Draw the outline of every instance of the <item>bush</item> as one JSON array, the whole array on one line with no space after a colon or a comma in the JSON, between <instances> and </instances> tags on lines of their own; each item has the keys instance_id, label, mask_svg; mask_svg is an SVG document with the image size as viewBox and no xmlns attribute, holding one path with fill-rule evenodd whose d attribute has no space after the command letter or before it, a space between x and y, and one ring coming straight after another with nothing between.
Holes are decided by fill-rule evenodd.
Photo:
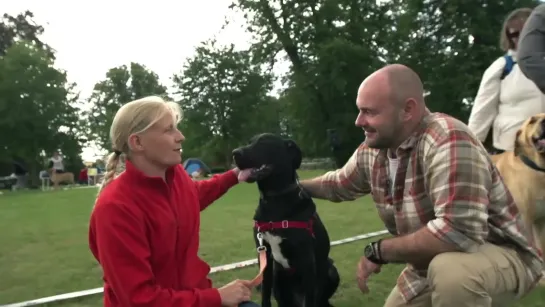
<instances>
[{"instance_id":1,"label":"bush","mask_svg":"<svg viewBox=\"0 0 545 307\"><path fill-rule=\"evenodd\" d=\"M314 159L304 159L301 165L300 170L304 170L331 169L335 169L335 162L330 158L316 158Z\"/></svg>"},{"instance_id":2,"label":"bush","mask_svg":"<svg viewBox=\"0 0 545 307\"><path fill-rule=\"evenodd\" d=\"M224 167L215 167L210 169L212 174L222 173L228 171L228 169Z\"/></svg>"}]
</instances>

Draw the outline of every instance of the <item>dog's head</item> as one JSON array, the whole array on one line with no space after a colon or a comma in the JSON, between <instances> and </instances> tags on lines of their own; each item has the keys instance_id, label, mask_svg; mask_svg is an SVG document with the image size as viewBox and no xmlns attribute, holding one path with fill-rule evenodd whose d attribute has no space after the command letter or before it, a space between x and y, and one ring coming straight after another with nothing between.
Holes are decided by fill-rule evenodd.
<instances>
[{"instance_id":1,"label":"dog's head","mask_svg":"<svg viewBox=\"0 0 545 307\"><path fill-rule=\"evenodd\" d=\"M238 168L243 170L244 169L254 168L255 170L247 181L249 182L260 181L272 176L292 176L300 166L302 161L302 154L300 149L296 143L292 140L283 138L273 134L265 133L254 136L250 141L248 145L239 147L233 151L233 158Z\"/></svg>"},{"instance_id":2,"label":"dog's head","mask_svg":"<svg viewBox=\"0 0 545 307\"><path fill-rule=\"evenodd\" d=\"M525 121L519 130L517 131L514 151L515 155L523 155L525 156L541 167L545 167L545 113L541 113L531 117Z\"/></svg>"}]
</instances>

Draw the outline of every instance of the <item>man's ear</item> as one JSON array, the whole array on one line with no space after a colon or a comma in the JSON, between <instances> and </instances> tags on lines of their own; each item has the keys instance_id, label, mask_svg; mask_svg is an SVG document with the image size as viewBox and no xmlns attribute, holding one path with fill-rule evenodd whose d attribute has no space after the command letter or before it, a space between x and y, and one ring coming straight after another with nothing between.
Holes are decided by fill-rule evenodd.
<instances>
[{"instance_id":1,"label":"man's ear","mask_svg":"<svg viewBox=\"0 0 545 307\"><path fill-rule=\"evenodd\" d=\"M293 169L297 169L301 166L302 160L302 153L300 149L296 143L292 140L289 139L284 141L288 150L288 152L292 160L292 163Z\"/></svg>"},{"instance_id":2,"label":"man's ear","mask_svg":"<svg viewBox=\"0 0 545 307\"><path fill-rule=\"evenodd\" d=\"M405 104L402 111L402 119L405 120L410 120L413 115L414 111L417 107L417 102L414 98L410 98L405 101Z\"/></svg>"}]
</instances>

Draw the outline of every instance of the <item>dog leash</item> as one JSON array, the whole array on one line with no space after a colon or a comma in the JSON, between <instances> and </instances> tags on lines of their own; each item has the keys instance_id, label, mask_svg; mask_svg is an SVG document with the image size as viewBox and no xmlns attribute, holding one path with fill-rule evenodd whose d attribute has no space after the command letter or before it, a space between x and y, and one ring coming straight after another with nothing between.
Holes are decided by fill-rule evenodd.
<instances>
[{"instance_id":1,"label":"dog leash","mask_svg":"<svg viewBox=\"0 0 545 307\"><path fill-rule=\"evenodd\" d=\"M257 251L259 259L259 271L255 278L251 281L251 287L255 287L262 283L263 279L263 274L265 269L267 265L266 248L263 243L263 235L261 232L257 232L257 237L259 245L257 248Z\"/></svg>"},{"instance_id":2,"label":"dog leash","mask_svg":"<svg viewBox=\"0 0 545 307\"><path fill-rule=\"evenodd\" d=\"M263 274L265 269L267 265L267 258L266 253L267 249L265 245L264 247L263 240L263 236L261 232L258 232L257 237L259 244L258 248L257 246L257 250L259 261L259 271L257 275L250 282L250 288L254 288L263 282ZM238 307L236 306L230 306L233 307Z\"/></svg>"}]
</instances>

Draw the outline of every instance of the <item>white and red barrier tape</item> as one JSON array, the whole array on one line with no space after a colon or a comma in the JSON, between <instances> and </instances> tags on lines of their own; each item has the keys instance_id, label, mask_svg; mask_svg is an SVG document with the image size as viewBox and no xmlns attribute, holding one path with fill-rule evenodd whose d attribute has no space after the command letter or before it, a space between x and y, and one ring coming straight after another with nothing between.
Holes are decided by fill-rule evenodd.
<instances>
[{"instance_id":1,"label":"white and red barrier tape","mask_svg":"<svg viewBox=\"0 0 545 307\"><path fill-rule=\"evenodd\" d=\"M5 305L0 305L0 307L20 307L33 306L72 299L82 297L98 294L103 292L103 287L75 292L68 293L27 301ZM214 273L232 270L257 264L257 258L239 262L213 267L210 273ZM372 232L331 242L331 246L343 244L388 234L388 231L384 230L382 231Z\"/></svg>"}]
</instances>

